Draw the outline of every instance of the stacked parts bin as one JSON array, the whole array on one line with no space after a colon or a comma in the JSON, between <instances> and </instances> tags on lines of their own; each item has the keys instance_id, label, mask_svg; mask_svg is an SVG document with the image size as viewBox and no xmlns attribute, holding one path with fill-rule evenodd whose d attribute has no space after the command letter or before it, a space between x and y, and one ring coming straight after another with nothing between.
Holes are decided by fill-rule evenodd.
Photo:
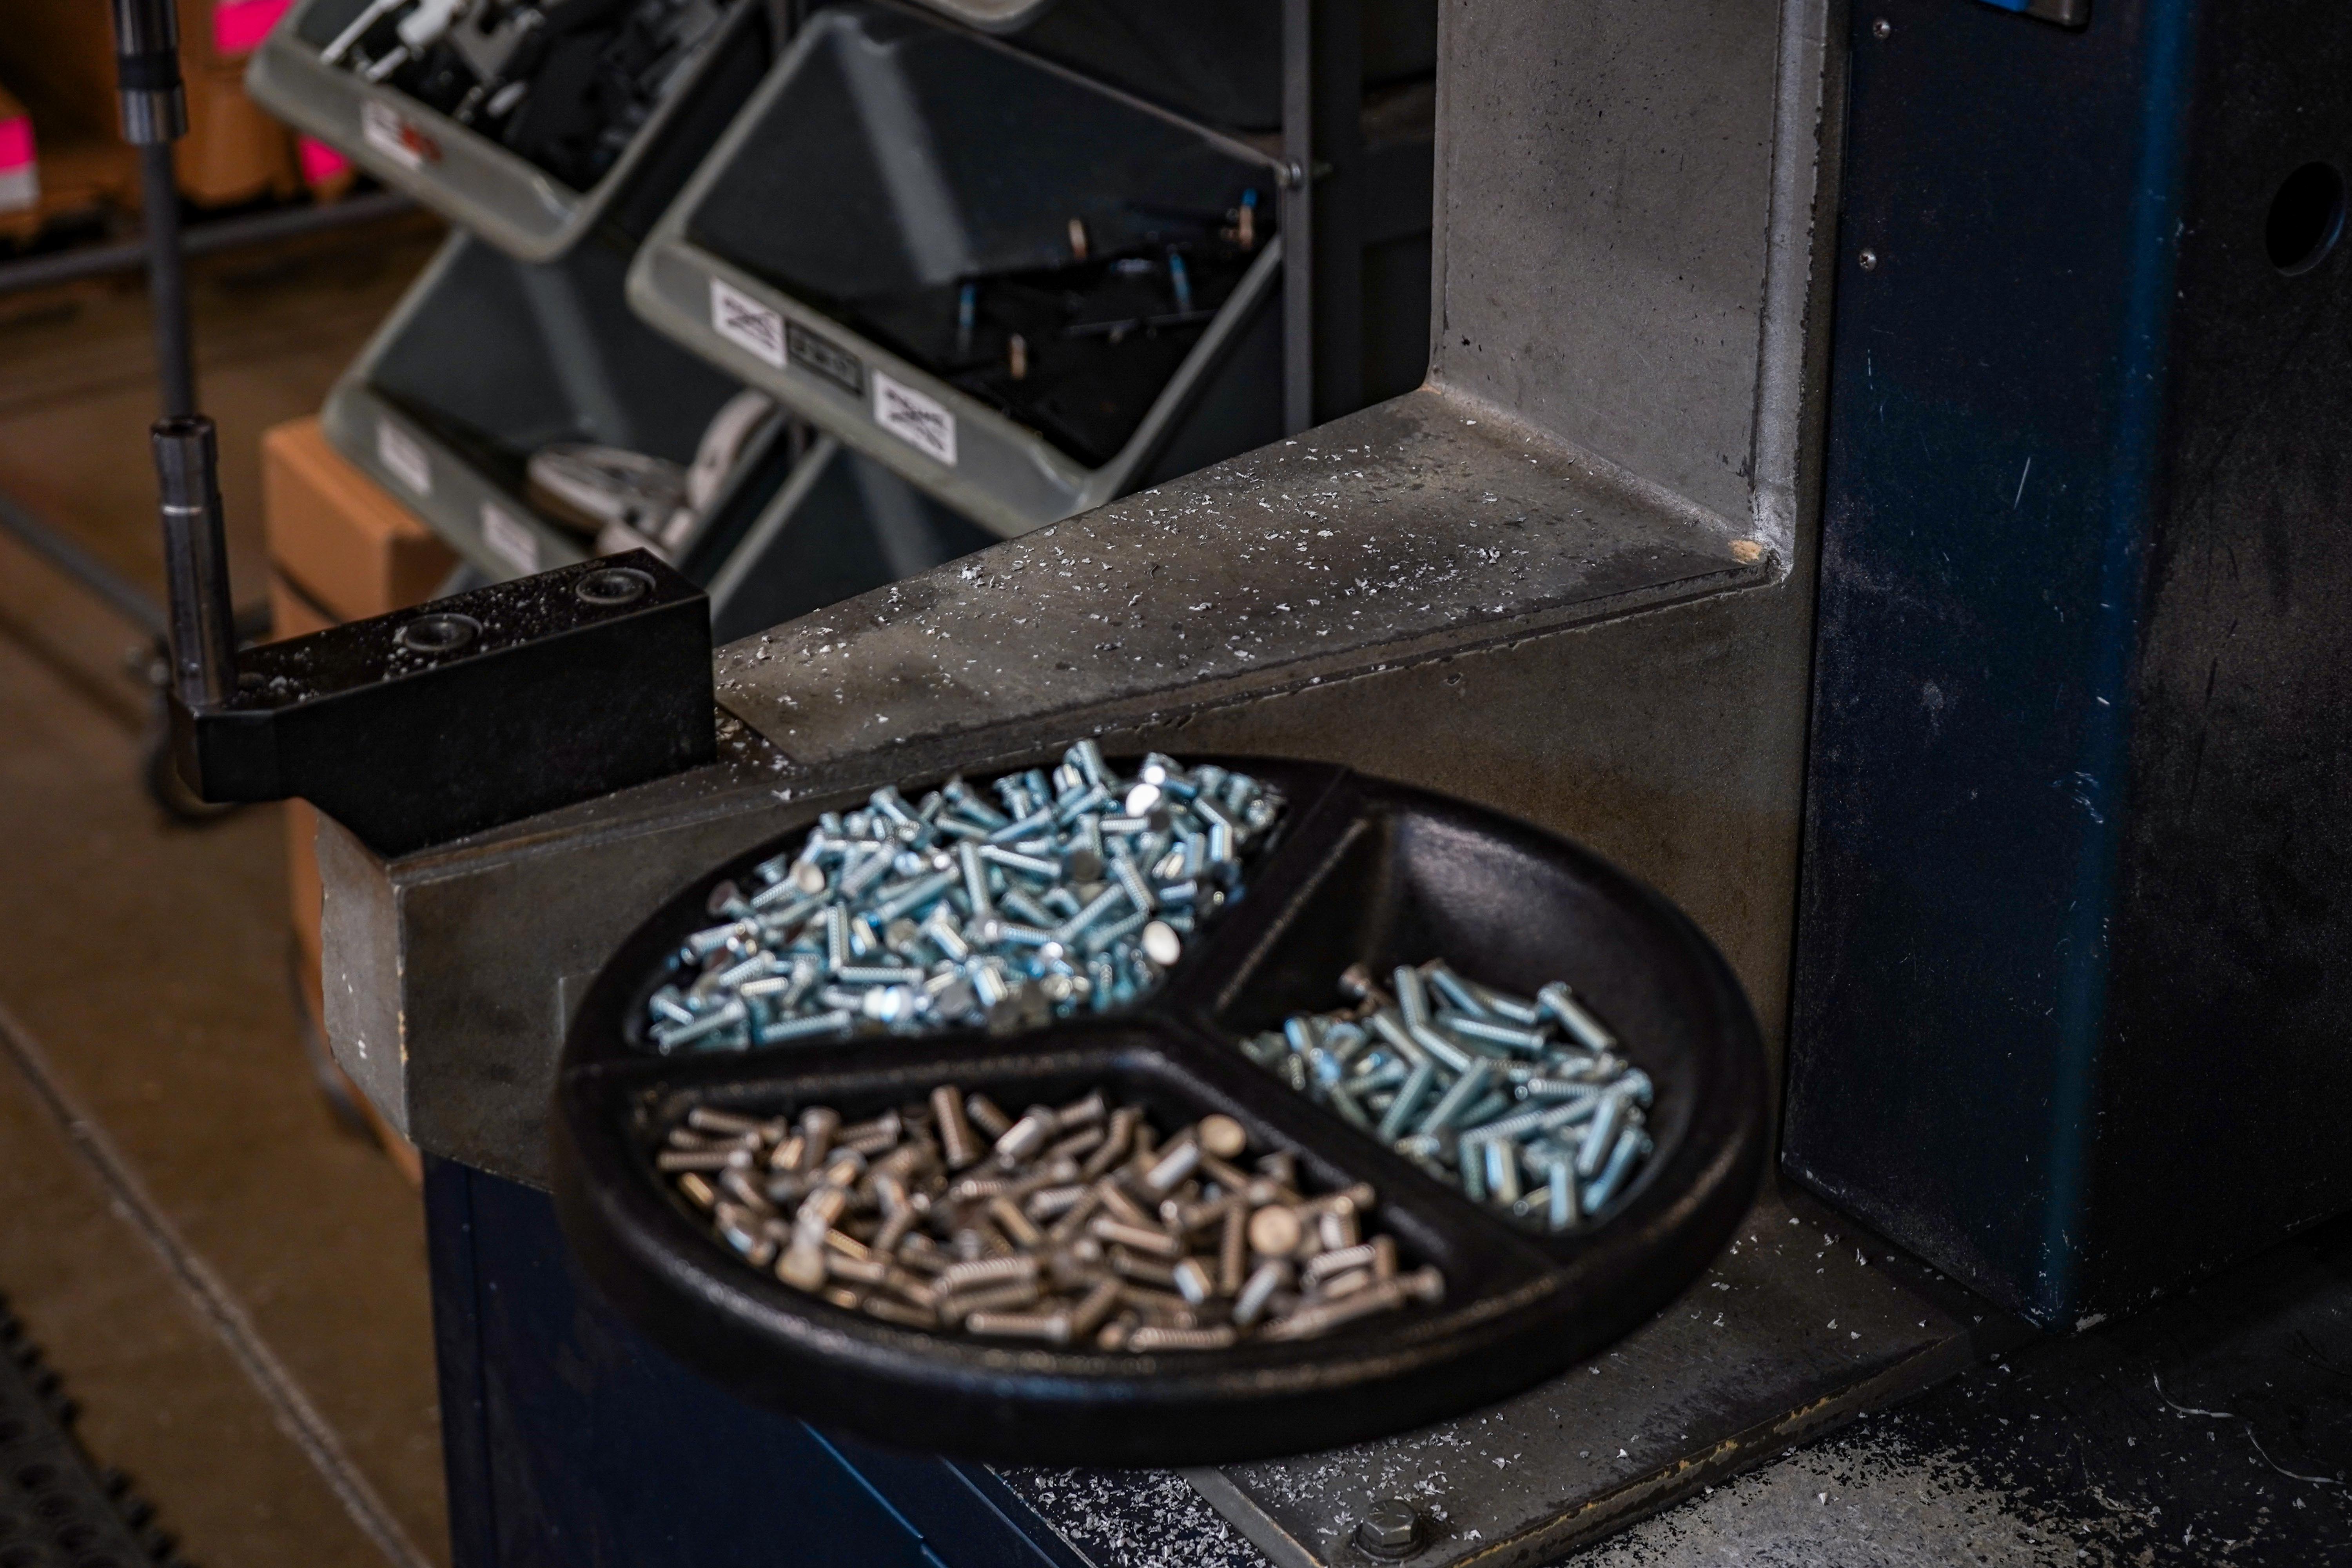
<instances>
[{"instance_id":1,"label":"stacked parts bin","mask_svg":"<svg viewBox=\"0 0 2352 1568\"><path fill-rule=\"evenodd\" d=\"M734 0L722 21L671 76L659 100L621 153L586 189L579 189L503 144L386 84L370 83L321 55L367 9L371 0L301 0L255 54L246 81L252 97L299 129L346 153L372 174L517 258L541 261L562 255L606 220L638 234L755 86L774 51L770 9L753 0Z\"/></svg>"},{"instance_id":2,"label":"stacked parts bin","mask_svg":"<svg viewBox=\"0 0 2352 1568\"><path fill-rule=\"evenodd\" d=\"M643 327L621 303L624 257L599 244L585 245L553 263L516 262L470 236L454 236L332 391L321 416L330 442L416 513L476 568L495 581L583 560L589 542L543 517L526 500L526 461L541 446L584 440L634 449L680 463L691 460L705 426L738 388L724 376Z\"/></svg>"},{"instance_id":3,"label":"stacked parts bin","mask_svg":"<svg viewBox=\"0 0 2352 1568\"><path fill-rule=\"evenodd\" d=\"M1276 161L1254 147L974 32L896 7L850 3L818 12L649 237L630 276L630 301L657 327L997 533L1011 536L1282 435Z\"/></svg>"}]
</instances>

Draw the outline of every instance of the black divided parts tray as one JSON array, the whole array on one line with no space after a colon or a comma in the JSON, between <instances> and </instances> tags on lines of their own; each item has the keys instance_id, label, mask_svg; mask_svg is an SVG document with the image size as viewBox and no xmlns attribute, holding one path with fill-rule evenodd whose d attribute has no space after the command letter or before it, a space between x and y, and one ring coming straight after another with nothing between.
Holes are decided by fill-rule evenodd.
<instances>
[{"instance_id":1,"label":"black divided parts tray","mask_svg":"<svg viewBox=\"0 0 2352 1568\"><path fill-rule=\"evenodd\" d=\"M669 953L703 925L709 889L786 847L782 839L716 869L682 891L617 951L583 1001L563 1053L553 1126L556 1200L568 1239L591 1279L655 1342L740 1394L885 1445L1000 1462L1118 1466L1220 1463L1339 1446L1478 1408L1542 1380L1629 1332L1663 1308L1706 1268L1750 1204L1765 1163L1766 1079L1758 1026L1738 984L1711 943L1661 896L1575 844L1479 807L1323 765L1220 758L1282 792L1288 808L1273 844L1250 868L1244 897L1198 939L1157 994L1134 1012L996 1038L969 1032L659 1059L629 1043ZM852 1121L920 1100L944 1081L1012 1107L1066 1101L1095 1087L1150 1108L1165 1130L1216 1110L1242 1122L1255 1148L1295 1149L1310 1191L1369 1181L1380 1194L1373 1226L1395 1235L1406 1268L1434 1263L1448 1282L1443 1303L1364 1320L1319 1339L1146 1354L1013 1344L907 1328L834 1307L744 1265L654 1173L653 1152L669 1126L695 1104L770 1116L827 1104ZM1436 955L1472 979L1525 994L1565 978L1609 1024L1654 1084L1654 1153L1612 1215L1589 1232L1538 1235L1483 1207L1292 1090L1234 1047L1293 1013L1341 1005L1336 980L1351 962L1381 973Z\"/></svg>"}]
</instances>

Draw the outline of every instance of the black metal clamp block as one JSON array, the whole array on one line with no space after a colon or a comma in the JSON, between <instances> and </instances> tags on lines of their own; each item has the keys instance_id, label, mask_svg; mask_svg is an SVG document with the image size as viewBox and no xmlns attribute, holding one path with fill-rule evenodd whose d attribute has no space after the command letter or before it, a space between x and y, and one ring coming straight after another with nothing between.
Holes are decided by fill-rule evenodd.
<instances>
[{"instance_id":1,"label":"black metal clamp block","mask_svg":"<svg viewBox=\"0 0 2352 1568\"><path fill-rule=\"evenodd\" d=\"M215 708L173 700L174 753L183 773L208 801L310 800L381 854L396 855L707 763L716 752L707 596L647 552L639 551L509 582L238 653L234 688Z\"/></svg>"}]
</instances>

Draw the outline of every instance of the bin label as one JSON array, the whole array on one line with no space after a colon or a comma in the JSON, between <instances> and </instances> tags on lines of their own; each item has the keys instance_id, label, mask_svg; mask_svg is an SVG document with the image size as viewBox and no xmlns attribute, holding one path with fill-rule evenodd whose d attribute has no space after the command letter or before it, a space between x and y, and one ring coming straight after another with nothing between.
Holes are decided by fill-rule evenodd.
<instances>
[{"instance_id":1,"label":"bin label","mask_svg":"<svg viewBox=\"0 0 2352 1568\"><path fill-rule=\"evenodd\" d=\"M712 328L720 336L765 363L781 369L786 362L783 321L777 311L757 302L714 276L710 280L710 309Z\"/></svg>"},{"instance_id":2,"label":"bin label","mask_svg":"<svg viewBox=\"0 0 2352 1568\"><path fill-rule=\"evenodd\" d=\"M531 574L540 569L538 536L529 526L492 501L484 500L479 510L483 539L490 551L523 574Z\"/></svg>"},{"instance_id":3,"label":"bin label","mask_svg":"<svg viewBox=\"0 0 2352 1568\"><path fill-rule=\"evenodd\" d=\"M415 170L429 163L438 163L441 153L437 143L390 106L370 98L361 104L361 118L363 141L405 169Z\"/></svg>"},{"instance_id":4,"label":"bin label","mask_svg":"<svg viewBox=\"0 0 2352 1568\"><path fill-rule=\"evenodd\" d=\"M877 370L872 374L874 419L884 428L935 459L951 467L957 462L956 422L953 414L939 401L898 383Z\"/></svg>"},{"instance_id":5,"label":"bin label","mask_svg":"<svg viewBox=\"0 0 2352 1568\"><path fill-rule=\"evenodd\" d=\"M376 432L376 452L383 467L418 497L430 497L433 489L431 462L425 449L406 433L389 422L379 420Z\"/></svg>"},{"instance_id":6,"label":"bin label","mask_svg":"<svg viewBox=\"0 0 2352 1568\"><path fill-rule=\"evenodd\" d=\"M827 339L807 329L796 321L786 323L786 342L789 357L796 364L837 385L853 395L862 395L866 390L864 366L854 354Z\"/></svg>"}]
</instances>

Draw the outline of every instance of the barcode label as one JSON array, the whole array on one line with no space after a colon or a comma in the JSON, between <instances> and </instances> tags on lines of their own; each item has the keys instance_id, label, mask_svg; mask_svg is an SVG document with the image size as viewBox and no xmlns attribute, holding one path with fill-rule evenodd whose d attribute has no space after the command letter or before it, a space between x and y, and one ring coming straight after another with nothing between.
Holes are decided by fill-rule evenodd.
<instances>
[{"instance_id":1,"label":"barcode label","mask_svg":"<svg viewBox=\"0 0 2352 1568\"><path fill-rule=\"evenodd\" d=\"M957 462L956 422L953 415L940 402L919 392L901 384L877 370L872 373L874 418L882 427L941 463L951 466Z\"/></svg>"},{"instance_id":2,"label":"barcode label","mask_svg":"<svg viewBox=\"0 0 2352 1568\"><path fill-rule=\"evenodd\" d=\"M483 540L490 551L523 574L534 574L540 569L538 536L528 525L493 502L486 501L481 504L480 518Z\"/></svg>"},{"instance_id":3,"label":"barcode label","mask_svg":"<svg viewBox=\"0 0 2352 1568\"><path fill-rule=\"evenodd\" d=\"M712 328L722 337L772 365L781 368L786 363L783 321L780 313L752 300L717 278L710 279L710 305Z\"/></svg>"},{"instance_id":4,"label":"barcode label","mask_svg":"<svg viewBox=\"0 0 2352 1568\"><path fill-rule=\"evenodd\" d=\"M433 487L432 467L428 454L421 445L404 432L388 422L379 421L376 433L377 456L382 466L418 497L430 497Z\"/></svg>"}]
</instances>

